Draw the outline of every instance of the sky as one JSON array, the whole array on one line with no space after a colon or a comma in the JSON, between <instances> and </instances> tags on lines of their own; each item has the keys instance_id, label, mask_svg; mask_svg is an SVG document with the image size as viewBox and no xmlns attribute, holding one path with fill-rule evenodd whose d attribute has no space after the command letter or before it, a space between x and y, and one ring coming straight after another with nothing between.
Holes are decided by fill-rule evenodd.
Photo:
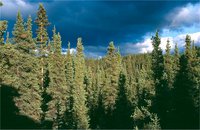
<instances>
[{"instance_id":1,"label":"sky","mask_svg":"<svg viewBox=\"0 0 200 130\"><path fill-rule=\"evenodd\" d=\"M55 25L57 30L62 35L62 46L63 54L66 50L68 41L70 41L72 49L70 50L75 50L78 37L82 37L83 43L85 49L84 51L86 56L96 58L106 55L107 47L110 41L114 41L115 46L119 48L122 55L142 53L151 52L152 48L151 39L157 29L161 37L161 48L165 51L166 42L169 38L172 50L177 42L179 49L184 50L184 42L186 34L189 34L194 41L195 45L200 46L200 4L199 0L147 0L120 0L72 0L1 0L4 4L0 9L0 16L1 20L8 20L8 30L11 34L16 18L17 11L20 10L25 21L30 14L34 20L35 19L39 4L42 3L47 11L48 18L51 24L48 28L49 37L51 38L53 26ZM36 28L35 24L33 22L33 32L35 32Z\"/></svg>"}]
</instances>

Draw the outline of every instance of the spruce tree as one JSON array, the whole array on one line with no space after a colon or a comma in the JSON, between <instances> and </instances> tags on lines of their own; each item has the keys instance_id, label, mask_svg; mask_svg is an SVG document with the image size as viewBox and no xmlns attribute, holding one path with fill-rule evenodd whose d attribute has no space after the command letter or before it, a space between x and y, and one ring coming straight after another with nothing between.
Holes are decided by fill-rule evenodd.
<instances>
[{"instance_id":1,"label":"spruce tree","mask_svg":"<svg viewBox=\"0 0 200 130\"><path fill-rule=\"evenodd\" d=\"M0 77L1 83L6 84L10 86L12 86L17 90L20 95L19 96L14 98L14 99L15 104L18 108L20 112L15 114L23 115L29 117L35 121L39 122L41 117L41 112L42 112L40 107L41 105L41 100L40 89L38 85L38 80L37 76L38 72L38 68L37 59L28 54L24 54L19 51L15 49L15 45L11 44L6 44L4 49L1 50L2 63L3 63L1 67L2 72L1 72L3 77L1 79Z\"/></svg>"},{"instance_id":2,"label":"spruce tree","mask_svg":"<svg viewBox=\"0 0 200 130\"><path fill-rule=\"evenodd\" d=\"M127 92L126 84L127 80L126 82L127 75L126 77L126 72L124 70L120 72L119 79L119 87L118 96L116 101L116 105L115 105L116 107L114 111L112 124L109 125L112 125L112 128L121 129L131 129L132 127L132 120L131 116L132 112L132 108L129 102L128 101L126 92Z\"/></svg>"},{"instance_id":3,"label":"spruce tree","mask_svg":"<svg viewBox=\"0 0 200 130\"><path fill-rule=\"evenodd\" d=\"M87 71L85 75L84 82L86 86L86 90L87 94L86 92L87 100L87 105L89 109L90 123L90 127L94 129L95 128L97 127L98 118L97 115L97 111L99 103L99 98L100 90L102 86L101 81L102 83L101 78L101 71L99 67L97 67L96 74L93 73L91 68L90 65L87 69Z\"/></svg>"},{"instance_id":4,"label":"spruce tree","mask_svg":"<svg viewBox=\"0 0 200 130\"><path fill-rule=\"evenodd\" d=\"M179 60L180 60L179 50L177 44L178 43L176 43L174 51L173 62L174 64L173 65L174 75L176 75L179 70L180 66L179 64L180 64Z\"/></svg>"},{"instance_id":5,"label":"spruce tree","mask_svg":"<svg viewBox=\"0 0 200 130\"><path fill-rule=\"evenodd\" d=\"M46 56L47 56L46 45L47 41L49 40L47 31L47 27L49 24L49 23L45 8L44 7L41 3L37 12L37 17L34 22L35 22L38 28L37 27L36 33L37 35L36 40L37 46L39 46L39 48L37 48L38 53L39 52L37 55L39 58L40 73L38 75L40 79L39 84L41 88L43 95L46 95L46 92L45 79L48 79L47 75L45 73L46 68L45 67L47 63L47 59ZM46 106L46 99L43 98L44 104L42 105ZM27 30L29 30L29 34L31 34L30 31L30 24L29 25L29 27L27 27ZM47 70L50 71L49 68L48 66ZM30 23L32 22L30 22L31 20L29 18L29 22ZM43 115L46 115L44 112ZM50 58L49 58L50 60L52 59ZM44 116L43 118L45 118ZM48 96L48 93L47 94Z\"/></svg>"},{"instance_id":6,"label":"spruce tree","mask_svg":"<svg viewBox=\"0 0 200 130\"><path fill-rule=\"evenodd\" d=\"M120 73L119 66L119 61L116 59L118 58L116 54L116 50L113 42L110 42L109 46L107 50L106 63L106 77L107 83L105 87L104 85L103 92L103 102L105 109L108 113L114 110L114 108L118 92L118 85L119 71Z\"/></svg>"},{"instance_id":7,"label":"spruce tree","mask_svg":"<svg viewBox=\"0 0 200 130\"><path fill-rule=\"evenodd\" d=\"M163 73L163 68L164 70L163 61L163 57L161 48L159 47L161 43L160 36L159 38L158 30L153 38L152 36L152 43L153 47L152 56L152 64L153 76L156 83L157 84L159 84L161 77L162 79Z\"/></svg>"},{"instance_id":8,"label":"spruce tree","mask_svg":"<svg viewBox=\"0 0 200 130\"><path fill-rule=\"evenodd\" d=\"M92 108L91 106L89 112L90 118L90 128L94 129L99 128L104 128L104 122L105 122L104 118L104 114L102 102L103 88L105 81L105 73L101 66L100 68L99 62L97 66L95 73L96 72L94 77L93 77L95 81L94 82L93 90L92 95L91 102L93 102L92 105L93 103Z\"/></svg>"},{"instance_id":9,"label":"spruce tree","mask_svg":"<svg viewBox=\"0 0 200 130\"><path fill-rule=\"evenodd\" d=\"M35 43L33 39L32 28L32 19L30 15L29 14L26 24L26 31L28 36L27 36L26 40L29 44L28 48L29 50L34 49L35 49L36 45L35 47Z\"/></svg>"},{"instance_id":10,"label":"spruce tree","mask_svg":"<svg viewBox=\"0 0 200 130\"><path fill-rule=\"evenodd\" d=\"M74 70L73 66L72 55L70 53L70 43L68 43L68 48L66 58L66 70L65 68L66 72L66 84L68 89L67 93L68 91L68 96L66 102L66 109L65 113L64 118L65 123L64 124L65 128L70 129L75 127L74 124L73 115L72 111L73 113L73 94L72 94L74 87Z\"/></svg>"},{"instance_id":11,"label":"spruce tree","mask_svg":"<svg viewBox=\"0 0 200 130\"><path fill-rule=\"evenodd\" d=\"M32 36L30 35L33 35L29 33L31 33L31 20L29 17L28 20L27 24L30 24L27 27L27 29L25 27L23 19L20 12L18 11L16 22L15 26L14 27L13 32L12 32L14 37L13 39L16 45L17 49L18 49L23 53L30 53L30 50L33 48L34 44L33 39L32 41ZM27 30L28 28L29 30Z\"/></svg>"},{"instance_id":12,"label":"spruce tree","mask_svg":"<svg viewBox=\"0 0 200 130\"><path fill-rule=\"evenodd\" d=\"M152 105L155 94L154 81L153 82L152 72L153 71L149 70L141 69L138 77L137 80L136 93L137 91L137 103L132 116L134 121L134 126L139 128L144 130L147 124L151 123L151 121L150 119L153 114L152 109L153 106ZM151 128L147 128L145 129L150 129Z\"/></svg>"},{"instance_id":13,"label":"spruce tree","mask_svg":"<svg viewBox=\"0 0 200 130\"><path fill-rule=\"evenodd\" d=\"M94 95L93 94L95 89L94 82L92 78L93 76L92 72L91 67L86 68L86 71L87 69L85 76L84 77L84 81L86 93L87 99L87 104L89 108L94 106L95 105L96 105L94 101L95 99Z\"/></svg>"},{"instance_id":14,"label":"spruce tree","mask_svg":"<svg viewBox=\"0 0 200 130\"><path fill-rule=\"evenodd\" d=\"M37 17L35 21L35 22L38 27L36 31L37 35L36 39L37 43L41 46L40 47L44 48L45 47L48 40L48 38L47 27L48 27L50 23L49 23L45 8L44 8L43 4L40 3L39 8L37 13Z\"/></svg>"},{"instance_id":15,"label":"spruce tree","mask_svg":"<svg viewBox=\"0 0 200 130\"><path fill-rule=\"evenodd\" d=\"M53 121L53 129L57 129L61 127L64 122L63 119L64 113L66 109L66 105L65 107L67 96L67 88L66 84L65 71L62 71L66 68L65 67L64 61L61 54L61 48L57 48L60 47L61 47L61 38L59 34L58 32L58 34L54 34L53 38L53 42L54 46L57 46L53 54L50 55L49 70L49 76L50 80L49 85L47 88L47 93L51 96L51 100L48 103L48 110L46 113L46 119L52 121ZM56 108L54 107L57 106Z\"/></svg>"},{"instance_id":16,"label":"spruce tree","mask_svg":"<svg viewBox=\"0 0 200 130\"><path fill-rule=\"evenodd\" d=\"M164 77L167 83L168 88L172 88L173 86L174 77L173 72L173 64L172 57L170 53L170 47L171 49L170 43L168 38L166 46L166 53L164 57L164 73L165 73Z\"/></svg>"},{"instance_id":17,"label":"spruce tree","mask_svg":"<svg viewBox=\"0 0 200 130\"><path fill-rule=\"evenodd\" d=\"M4 35L7 29L7 24L8 22L4 20L2 21L0 21L0 45L3 45L4 43Z\"/></svg>"},{"instance_id":18,"label":"spruce tree","mask_svg":"<svg viewBox=\"0 0 200 130\"><path fill-rule=\"evenodd\" d=\"M153 49L151 56L152 58L152 69L153 73L152 75L154 79L155 85L155 99L153 105L154 103L154 110L158 115L158 116L161 120L161 127L164 127L165 125L165 121L168 104L166 103L168 99L167 97L168 93L168 91L166 83L163 78L164 70L164 59L162 53L162 49L158 46L160 46L161 42L158 32L158 30L155 35L155 36L152 37L152 41Z\"/></svg>"},{"instance_id":19,"label":"spruce tree","mask_svg":"<svg viewBox=\"0 0 200 130\"><path fill-rule=\"evenodd\" d=\"M114 110L116 107L116 102L118 94L119 86L118 86L120 70L120 62L119 57L120 57L117 53L113 42L110 42L110 43L107 49L107 55L105 58L105 63L104 68L105 70L104 85L102 89L102 104L104 109L104 113L101 114L105 115L103 117L105 122L103 128L112 128L113 126L113 114Z\"/></svg>"},{"instance_id":20,"label":"spruce tree","mask_svg":"<svg viewBox=\"0 0 200 130\"><path fill-rule=\"evenodd\" d=\"M20 11L18 11L15 25L14 26L13 32L12 33L14 38L13 39L16 44L22 44L23 40L25 39L27 35L26 35L24 26L24 22L22 17Z\"/></svg>"},{"instance_id":21,"label":"spruce tree","mask_svg":"<svg viewBox=\"0 0 200 130\"><path fill-rule=\"evenodd\" d=\"M85 63L83 51L82 39L80 38L78 38L77 42L77 46L76 51L77 51L75 59L75 70L74 81L75 85L73 91L72 89L73 99L73 116L75 124L75 128L78 129L86 129L90 126L89 125L88 108L86 106L86 93L84 87L84 81Z\"/></svg>"},{"instance_id":22,"label":"spruce tree","mask_svg":"<svg viewBox=\"0 0 200 130\"><path fill-rule=\"evenodd\" d=\"M198 79L200 78L199 71L200 70L199 63L199 58L193 53L191 45L191 37L187 34L185 41L186 45L185 46L185 50L184 55L181 56L180 61L180 69L177 75L175 83L175 87L173 97L175 101L174 105L175 105L174 119L176 122L173 127L176 128L199 128L198 124L199 120L197 109L199 109L199 95L198 97L199 92L199 88L200 84Z\"/></svg>"}]
</instances>

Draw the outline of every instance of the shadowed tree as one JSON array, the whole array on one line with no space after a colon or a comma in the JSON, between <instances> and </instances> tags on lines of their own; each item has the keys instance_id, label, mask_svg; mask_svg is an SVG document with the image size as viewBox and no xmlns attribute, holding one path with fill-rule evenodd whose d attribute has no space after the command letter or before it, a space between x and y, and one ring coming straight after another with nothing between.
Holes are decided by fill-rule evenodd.
<instances>
[{"instance_id":1,"label":"shadowed tree","mask_svg":"<svg viewBox=\"0 0 200 130\"><path fill-rule=\"evenodd\" d=\"M185 41L186 42L184 55L181 56L180 61L180 69L177 74L174 86L175 87L174 92L174 106L175 104L174 120L175 122L173 128L190 128L196 129L194 128L199 128L199 118L198 114L199 106L199 89L200 83L199 81L200 77L199 73L200 69L199 64L199 58L195 55L194 54L191 47L191 37L187 34Z\"/></svg>"},{"instance_id":2,"label":"shadowed tree","mask_svg":"<svg viewBox=\"0 0 200 130\"><path fill-rule=\"evenodd\" d=\"M28 54L19 52L19 51L15 49L15 45L10 44L6 44L3 50L1 47L1 53L2 61L1 59L2 75L3 75L1 80L3 84L4 83L12 86L15 87L20 95L19 97L14 98L15 103L19 110L19 113L30 117L37 121L40 121L41 115L41 110L40 108L41 104L41 100L40 89L38 85L38 77L37 79L38 70L37 59Z\"/></svg>"},{"instance_id":3,"label":"shadowed tree","mask_svg":"<svg viewBox=\"0 0 200 130\"><path fill-rule=\"evenodd\" d=\"M1 97L0 95L1 107L1 123L0 128L3 129L36 129L40 128L40 124L39 123L35 121L27 115L21 115L19 114L19 110L15 105L14 98L18 97L20 96L15 87L3 84L0 84L0 89Z\"/></svg>"},{"instance_id":4,"label":"shadowed tree","mask_svg":"<svg viewBox=\"0 0 200 130\"><path fill-rule=\"evenodd\" d=\"M132 109L128 101L126 93L127 92L126 89L126 74L123 72L121 72L119 76L119 86L118 97L116 103L116 107L114 111L112 124L111 124L113 128L122 129L131 129L132 127L132 120L131 116L132 112L131 108Z\"/></svg>"},{"instance_id":5,"label":"shadowed tree","mask_svg":"<svg viewBox=\"0 0 200 130\"><path fill-rule=\"evenodd\" d=\"M166 82L163 77L164 73L164 59L162 53L162 49L160 47L161 41L158 32L158 30L155 35L155 36L152 37L152 41L153 49L151 56L152 56L152 65L153 77L155 84L155 99L153 103L154 111L158 114L158 118L160 118L161 127L163 127L165 126L166 112L167 114L168 105L167 100L168 102L168 89L166 83Z\"/></svg>"}]
</instances>

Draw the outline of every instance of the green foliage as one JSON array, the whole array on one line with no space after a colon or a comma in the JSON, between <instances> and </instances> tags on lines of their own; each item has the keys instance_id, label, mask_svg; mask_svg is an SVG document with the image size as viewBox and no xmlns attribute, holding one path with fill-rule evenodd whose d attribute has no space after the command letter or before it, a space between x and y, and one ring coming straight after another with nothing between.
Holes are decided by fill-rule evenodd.
<instances>
[{"instance_id":1,"label":"green foliage","mask_svg":"<svg viewBox=\"0 0 200 130\"><path fill-rule=\"evenodd\" d=\"M30 15L29 14L26 24L26 30L28 37L27 35L26 41L29 43L28 48L29 49L35 49L36 46L34 40L33 41L32 27L32 19Z\"/></svg>"},{"instance_id":2,"label":"green foliage","mask_svg":"<svg viewBox=\"0 0 200 130\"><path fill-rule=\"evenodd\" d=\"M13 38L14 42L18 44L22 44L22 43L27 36L26 32L25 34L24 22L20 12L18 10L18 12L15 25L14 26L13 32L12 33L14 37Z\"/></svg>"},{"instance_id":3,"label":"green foliage","mask_svg":"<svg viewBox=\"0 0 200 130\"><path fill-rule=\"evenodd\" d=\"M73 66L72 55L70 53L70 43L68 43L68 48L66 58L66 67L65 65L66 69L65 68L66 72L66 83L68 91L67 91L68 96L66 102L67 106L66 104L66 109L64 117L64 126L68 129L73 128L75 127L75 123L73 119L73 94L72 94L74 87L74 70Z\"/></svg>"},{"instance_id":4,"label":"green foliage","mask_svg":"<svg viewBox=\"0 0 200 130\"><path fill-rule=\"evenodd\" d=\"M51 96L51 100L48 103L48 110L46 113L46 119L49 120L53 121L53 128L60 128L60 118L63 118L66 108L66 106L67 92L68 91L65 75L65 71L62 71L66 68L65 67L64 61L60 52L58 51L62 49L56 48L59 50L55 50L54 55L50 55L49 64L49 69L48 67L49 72L49 76L50 80L49 85L47 88L47 93ZM56 34L54 41L54 45L57 46L59 43L61 47L61 44L60 38L59 34ZM56 108L54 107L57 106Z\"/></svg>"},{"instance_id":5,"label":"green foliage","mask_svg":"<svg viewBox=\"0 0 200 130\"><path fill-rule=\"evenodd\" d=\"M14 98L15 105L19 108L19 113L17 114L23 115L27 115L36 121L40 122L41 114L42 112L40 108L41 104L41 100L42 100L40 95L41 91L38 85L38 80L37 76L38 74L38 70L37 59L28 54L24 54L15 49L15 46L11 44L6 44L5 46L1 47L1 64L0 62L1 68L1 72L2 78L0 79L2 84L6 84L12 86L17 89L20 96Z\"/></svg>"},{"instance_id":6,"label":"green foliage","mask_svg":"<svg viewBox=\"0 0 200 130\"><path fill-rule=\"evenodd\" d=\"M161 129L160 125L159 120L156 114L152 114L150 117L151 122L145 125L144 128L147 129L153 130L157 130Z\"/></svg>"},{"instance_id":7,"label":"green foliage","mask_svg":"<svg viewBox=\"0 0 200 130\"><path fill-rule=\"evenodd\" d=\"M75 128L78 129L82 128L83 129L87 129L89 126L89 118L87 114L88 113L88 109L86 106L86 93L84 87L84 81L85 63L83 51L82 39L80 38L78 38L77 41L77 47L76 49L77 51L75 59L75 69L74 82L75 84L72 91L73 101L73 117L75 124Z\"/></svg>"},{"instance_id":8,"label":"green foliage","mask_svg":"<svg viewBox=\"0 0 200 130\"><path fill-rule=\"evenodd\" d=\"M137 103L132 117L133 117L135 126L136 126L143 129L145 128L145 124L148 124L150 122L150 118L153 113L151 112L152 106L152 102L155 95L155 90L154 85L153 78L150 76L152 72L144 69L143 68L140 72L137 83L136 92L137 93L137 97L136 99Z\"/></svg>"},{"instance_id":9,"label":"green foliage","mask_svg":"<svg viewBox=\"0 0 200 130\"><path fill-rule=\"evenodd\" d=\"M186 42L184 55L181 56L180 61L180 69L177 74L174 86L175 86L174 93L174 109L175 109L173 117L176 120L178 120L174 126L174 127L179 128L198 128L198 124L199 116L198 118L199 102L199 91L200 81L199 83L200 76L199 57L196 56L192 50L191 43L191 39L189 35L187 35L185 41ZM193 121L190 120L193 119ZM185 122L184 123L184 124L181 123Z\"/></svg>"},{"instance_id":10,"label":"green foliage","mask_svg":"<svg viewBox=\"0 0 200 130\"><path fill-rule=\"evenodd\" d=\"M180 68L180 64L179 66L180 62L180 57L178 48L177 43L176 43L174 51L174 59L173 57L174 61L173 59L173 65L174 75L176 75Z\"/></svg>"},{"instance_id":11,"label":"green foliage","mask_svg":"<svg viewBox=\"0 0 200 130\"><path fill-rule=\"evenodd\" d=\"M48 39L47 27L48 27L50 23L49 23L45 8L44 8L43 4L40 4L39 7L37 14L37 18L36 18L35 22L38 27L36 31L37 35L36 39L38 44L42 46L40 47L45 47L47 42L49 38Z\"/></svg>"},{"instance_id":12,"label":"green foliage","mask_svg":"<svg viewBox=\"0 0 200 130\"><path fill-rule=\"evenodd\" d=\"M173 62L172 57L170 53L170 49L171 47L169 41L170 40L167 40L166 49L166 53L164 57L164 80L166 80L168 88L172 88L173 86L174 77L175 77L173 70Z\"/></svg>"},{"instance_id":13,"label":"green foliage","mask_svg":"<svg viewBox=\"0 0 200 130\"><path fill-rule=\"evenodd\" d=\"M118 90L118 81L120 69L119 68L120 63L119 62L118 58L119 58L116 52L115 47L113 42L110 42L107 50L107 54L105 62L106 64L105 71L106 69L106 83L103 89L103 104L105 108L105 110L112 111L114 108L116 101Z\"/></svg>"},{"instance_id":14,"label":"green foliage","mask_svg":"<svg viewBox=\"0 0 200 130\"><path fill-rule=\"evenodd\" d=\"M161 48L159 47L161 43L160 36L159 38L158 30L153 38L152 36L152 40L153 50L151 56L152 54L152 69L154 73L153 72L153 76L157 84L158 84L158 83L162 77L163 75L164 66L163 65L163 57Z\"/></svg>"},{"instance_id":15,"label":"green foliage","mask_svg":"<svg viewBox=\"0 0 200 130\"><path fill-rule=\"evenodd\" d=\"M120 51L116 49L113 42L109 44L106 56L100 59L89 59L84 57L82 39L78 37L77 44L76 53L70 54L70 42L68 46L67 56L61 54L62 41L54 26L52 39L48 39L47 28L49 24L46 12L42 4L40 4L35 22L38 26L36 39L33 38L32 25L32 20L30 15L25 24L19 11L13 31L13 37L9 38L8 31L4 45L4 37L7 27L7 21L0 21L0 88L7 88L10 93L14 93L9 88L15 89L19 95L11 98L9 94L3 93L9 100L13 99L13 104L3 102L2 106L9 110L10 113L6 114L11 121L15 117L9 115L14 114L29 118L40 124L39 128L48 129L150 129L162 129L176 128L199 129L199 103L200 69L200 48L196 46L189 35L186 36L185 42L186 42L184 54L179 53L177 43L175 47L174 55L170 55L170 44L168 39L166 47L166 53L163 55L160 47L161 41L157 31L152 38L153 49L152 53L121 56ZM19 125L19 129L28 125L23 122L23 126ZM9 106L17 108L13 112ZM3 117L2 122L8 121ZM35 43L39 44L36 47Z\"/></svg>"},{"instance_id":16,"label":"green foliage","mask_svg":"<svg viewBox=\"0 0 200 130\"><path fill-rule=\"evenodd\" d=\"M154 114L155 113L157 113L158 116L161 120L161 127L164 127L167 119L167 113L169 109L169 89L168 84L171 85L171 76L170 78L168 77L172 74L171 69L172 69L171 67L170 52L169 41L168 41L166 57L164 61L164 59L161 48L159 46L161 43L160 38L157 31L154 37L152 37L153 50L152 53L152 69L155 86L155 99L153 103ZM169 71L170 69L170 73Z\"/></svg>"},{"instance_id":17,"label":"green foliage","mask_svg":"<svg viewBox=\"0 0 200 130\"><path fill-rule=\"evenodd\" d=\"M7 24L8 22L4 20L5 21L0 21L0 45L3 45L4 43L4 35L7 29Z\"/></svg>"}]
</instances>

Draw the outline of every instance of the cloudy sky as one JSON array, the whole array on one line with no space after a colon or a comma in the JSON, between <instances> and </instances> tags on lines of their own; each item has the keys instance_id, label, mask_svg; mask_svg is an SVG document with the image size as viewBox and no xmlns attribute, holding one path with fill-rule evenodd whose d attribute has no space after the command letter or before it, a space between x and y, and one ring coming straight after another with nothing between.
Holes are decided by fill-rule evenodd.
<instances>
[{"instance_id":1,"label":"cloudy sky","mask_svg":"<svg viewBox=\"0 0 200 130\"><path fill-rule=\"evenodd\" d=\"M152 48L150 39L157 29L159 30L162 42L161 47L165 50L166 40L169 39L173 50L175 42L176 42L181 50L184 48L184 39L186 34L192 35L191 36L197 46L200 46L200 4L199 0L161 0L163 1L155 0L141 0L143 1L131 0L126 1L120 0L103 0L105 1L97 0L55 0L1 0L4 5L0 9L0 18L3 19L8 20L9 24L8 31L11 32L16 18L17 11L20 10L25 20L29 14L35 19L39 3L43 3L47 11L48 16L51 26L47 29L51 38L52 33L52 29L54 25L61 34L63 43L63 51L65 49L69 40L73 49L76 45L76 40L78 37L82 37L86 56L91 57L97 57L105 55L107 46L110 41L114 41L116 47L119 47L123 55L135 53L141 53L150 52ZM36 29L35 24L32 30Z\"/></svg>"}]
</instances>

